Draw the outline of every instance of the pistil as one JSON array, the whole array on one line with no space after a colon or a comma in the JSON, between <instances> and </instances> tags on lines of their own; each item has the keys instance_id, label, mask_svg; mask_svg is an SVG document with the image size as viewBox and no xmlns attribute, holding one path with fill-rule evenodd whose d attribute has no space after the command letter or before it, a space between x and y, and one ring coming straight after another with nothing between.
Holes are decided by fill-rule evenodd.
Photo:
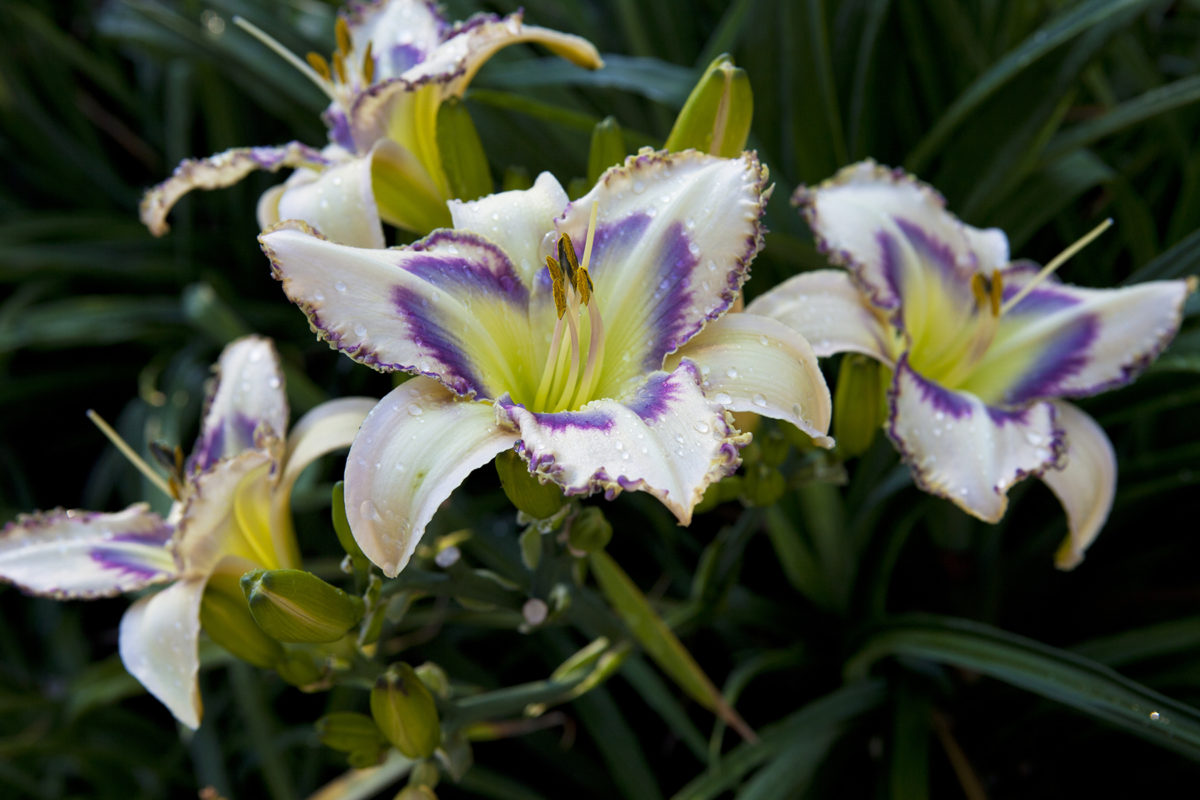
<instances>
[{"instance_id":1,"label":"pistil","mask_svg":"<svg viewBox=\"0 0 1200 800\"><path fill-rule=\"evenodd\" d=\"M94 410L89 409L86 413L88 417L110 441L143 475L172 499L178 499L178 495L161 475L154 471L148 463L140 457L124 439Z\"/></svg>"}]
</instances>

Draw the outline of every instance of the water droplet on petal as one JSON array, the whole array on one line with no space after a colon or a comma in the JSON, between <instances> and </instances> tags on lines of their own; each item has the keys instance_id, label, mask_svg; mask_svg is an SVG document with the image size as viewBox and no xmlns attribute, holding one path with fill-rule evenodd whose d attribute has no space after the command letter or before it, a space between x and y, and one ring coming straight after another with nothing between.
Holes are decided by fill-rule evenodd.
<instances>
[{"instance_id":1,"label":"water droplet on petal","mask_svg":"<svg viewBox=\"0 0 1200 800\"><path fill-rule=\"evenodd\" d=\"M752 403L756 406L763 408L767 407L767 401L765 397L760 393L756 393L752 398Z\"/></svg>"},{"instance_id":2,"label":"water droplet on petal","mask_svg":"<svg viewBox=\"0 0 1200 800\"><path fill-rule=\"evenodd\" d=\"M708 425L701 421L699 421L694 424L694 428L698 433L703 434L708 433L710 429Z\"/></svg>"},{"instance_id":3,"label":"water droplet on petal","mask_svg":"<svg viewBox=\"0 0 1200 800\"><path fill-rule=\"evenodd\" d=\"M376 507L370 499L362 501L359 508L360 514L365 520L377 522L382 520Z\"/></svg>"},{"instance_id":4,"label":"water droplet on petal","mask_svg":"<svg viewBox=\"0 0 1200 800\"><path fill-rule=\"evenodd\" d=\"M334 285L335 290L340 293L343 293L347 291L347 287L345 283L339 280Z\"/></svg>"},{"instance_id":5,"label":"water droplet on petal","mask_svg":"<svg viewBox=\"0 0 1200 800\"><path fill-rule=\"evenodd\" d=\"M726 371L727 377L731 379L736 379L739 374L736 368L730 366Z\"/></svg>"},{"instance_id":6,"label":"water droplet on petal","mask_svg":"<svg viewBox=\"0 0 1200 800\"><path fill-rule=\"evenodd\" d=\"M409 415L414 416L420 416L423 412L422 407L416 404L411 404L407 410Z\"/></svg>"},{"instance_id":7,"label":"water droplet on petal","mask_svg":"<svg viewBox=\"0 0 1200 800\"><path fill-rule=\"evenodd\" d=\"M732 397L728 394L724 392L719 392L715 394L713 399L720 405L730 405L732 402Z\"/></svg>"},{"instance_id":8,"label":"water droplet on petal","mask_svg":"<svg viewBox=\"0 0 1200 800\"><path fill-rule=\"evenodd\" d=\"M354 324L354 332L356 336L361 338L366 336L366 331L365 327L361 324Z\"/></svg>"}]
</instances>

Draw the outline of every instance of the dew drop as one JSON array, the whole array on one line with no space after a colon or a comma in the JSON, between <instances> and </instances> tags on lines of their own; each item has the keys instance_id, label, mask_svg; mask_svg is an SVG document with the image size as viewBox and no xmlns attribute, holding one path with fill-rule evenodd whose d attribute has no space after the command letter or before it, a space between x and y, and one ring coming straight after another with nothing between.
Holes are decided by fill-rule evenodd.
<instances>
[{"instance_id":1,"label":"dew drop","mask_svg":"<svg viewBox=\"0 0 1200 800\"><path fill-rule=\"evenodd\" d=\"M768 346L769 342L768 338L764 335L759 337L759 341L762 346Z\"/></svg>"},{"instance_id":2,"label":"dew drop","mask_svg":"<svg viewBox=\"0 0 1200 800\"><path fill-rule=\"evenodd\" d=\"M752 403L756 406L763 408L767 407L767 401L765 397L760 393L756 393L752 398Z\"/></svg>"},{"instance_id":3,"label":"dew drop","mask_svg":"<svg viewBox=\"0 0 1200 800\"><path fill-rule=\"evenodd\" d=\"M335 290L340 293L346 292L347 288L346 284L342 281L338 280L334 285Z\"/></svg>"},{"instance_id":4,"label":"dew drop","mask_svg":"<svg viewBox=\"0 0 1200 800\"><path fill-rule=\"evenodd\" d=\"M726 371L727 377L731 379L736 379L739 374L736 368L730 366Z\"/></svg>"},{"instance_id":5,"label":"dew drop","mask_svg":"<svg viewBox=\"0 0 1200 800\"><path fill-rule=\"evenodd\" d=\"M359 507L360 515L365 519L376 522L381 521L380 515L374 503L370 500L363 500Z\"/></svg>"},{"instance_id":6,"label":"dew drop","mask_svg":"<svg viewBox=\"0 0 1200 800\"><path fill-rule=\"evenodd\" d=\"M272 389L276 389L280 388L281 384L280 378L276 376L272 376L268 382L268 386Z\"/></svg>"},{"instance_id":7,"label":"dew drop","mask_svg":"<svg viewBox=\"0 0 1200 800\"><path fill-rule=\"evenodd\" d=\"M709 432L710 428L707 424L701 421L697 421L693 426L696 431L701 434L705 434Z\"/></svg>"},{"instance_id":8,"label":"dew drop","mask_svg":"<svg viewBox=\"0 0 1200 800\"><path fill-rule=\"evenodd\" d=\"M422 407L416 404L413 404L408 407L407 411L410 416L420 416L423 412Z\"/></svg>"},{"instance_id":9,"label":"dew drop","mask_svg":"<svg viewBox=\"0 0 1200 800\"><path fill-rule=\"evenodd\" d=\"M799 418L802 416L802 409L800 403L793 403L791 410L794 417Z\"/></svg>"},{"instance_id":10,"label":"dew drop","mask_svg":"<svg viewBox=\"0 0 1200 800\"><path fill-rule=\"evenodd\" d=\"M732 397L728 394L724 392L717 392L714 397L715 402L721 405L730 405L732 402Z\"/></svg>"},{"instance_id":11,"label":"dew drop","mask_svg":"<svg viewBox=\"0 0 1200 800\"><path fill-rule=\"evenodd\" d=\"M645 185L643 181L638 180L633 182L632 189L635 194L641 194L645 189Z\"/></svg>"},{"instance_id":12,"label":"dew drop","mask_svg":"<svg viewBox=\"0 0 1200 800\"><path fill-rule=\"evenodd\" d=\"M325 296L323 292L319 291L315 291L313 296L315 301L320 302L325 301Z\"/></svg>"},{"instance_id":13,"label":"dew drop","mask_svg":"<svg viewBox=\"0 0 1200 800\"><path fill-rule=\"evenodd\" d=\"M366 336L366 330L364 326L360 323L354 325L354 332L356 336L361 338Z\"/></svg>"},{"instance_id":14,"label":"dew drop","mask_svg":"<svg viewBox=\"0 0 1200 800\"><path fill-rule=\"evenodd\" d=\"M1149 714L1149 718L1153 721L1158 721L1161 717L1160 712L1156 711L1151 711Z\"/></svg>"}]
</instances>

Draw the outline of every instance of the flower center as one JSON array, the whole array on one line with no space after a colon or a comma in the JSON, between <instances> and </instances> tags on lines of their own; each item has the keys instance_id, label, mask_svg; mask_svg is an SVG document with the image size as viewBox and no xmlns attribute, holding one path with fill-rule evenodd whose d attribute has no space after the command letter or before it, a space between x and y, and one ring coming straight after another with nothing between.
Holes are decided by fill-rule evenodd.
<instances>
[{"instance_id":1,"label":"flower center","mask_svg":"<svg viewBox=\"0 0 1200 800\"><path fill-rule=\"evenodd\" d=\"M545 259L551 278L557 317L549 351L531 410L555 412L577 408L588 401L596 387L604 354L604 328L598 305L594 300L592 282L588 271L593 245L598 206L593 205L587 230L582 263L577 260L574 246L567 234L563 233L557 241L558 258L548 255Z\"/></svg>"}]
</instances>

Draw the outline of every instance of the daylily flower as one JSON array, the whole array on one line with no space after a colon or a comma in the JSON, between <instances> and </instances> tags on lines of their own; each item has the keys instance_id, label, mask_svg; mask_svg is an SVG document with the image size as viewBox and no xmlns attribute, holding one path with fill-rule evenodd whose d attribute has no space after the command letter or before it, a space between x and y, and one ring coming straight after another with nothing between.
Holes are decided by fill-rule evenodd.
<instances>
[{"instance_id":1,"label":"daylily flower","mask_svg":"<svg viewBox=\"0 0 1200 800\"><path fill-rule=\"evenodd\" d=\"M451 26L429 0L381 0L369 3L352 3L338 16L337 49L329 60L312 52L303 63L264 34L244 24L316 83L332 101L323 116L328 126L331 144L321 150L295 142L275 147L234 148L205 159L183 161L169 179L147 192L141 204L141 219L156 236L167 232L166 216L177 200L194 188L213 189L234 185L254 170L298 169L287 181L264 194L257 209L262 228L282 219L302 219L332 240L363 247L384 247L381 220L420 234L449 222L445 202L453 196L440 153L437 124L439 106L449 97L461 97L477 70L499 49L520 42L537 42L576 64L593 69L604 65L593 45L580 37L523 24L521 11L503 17L481 14Z\"/></svg>"},{"instance_id":2,"label":"daylily flower","mask_svg":"<svg viewBox=\"0 0 1200 800\"><path fill-rule=\"evenodd\" d=\"M738 295L763 236L760 218L768 195L766 170L750 152L730 161L690 151L670 155L645 150L608 171L588 194L572 203L553 176L543 172L532 188L449 204L455 230L440 230L408 247L378 250L352 248L328 242L301 222L284 222L259 237L289 298L304 310L318 335L359 362L384 371L400 370L418 374L385 397L372 411L352 446L345 477L347 512L353 533L364 552L390 576L404 568L434 512L468 473L513 448L541 480L556 483L566 494L649 492L686 524L706 487L738 467L740 449L750 438L733 428L729 411L747 410L786 420L826 445L831 401L811 349L803 337L779 322L748 314L724 314Z\"/></svg>"},{"instance_id":3,"label":"daylily flower","mask_svg":"<svg viewBox=\"0 0 1200 800\"><path fill-rule=\"evenodd\" d=\"M301 471L318 456L348 445L374 401L352 397L320 405L303 417L285 441L288 411L278 357L270 340L248 336L229 345L221 355L199 437L187 463L168 487L176 500L165 519L141 502L116 513L62 510L23 515L0 532L0 577L34 594L61 599L88 599L135 591L155 584L170 583L164 590L140 598L127 610L120 623L119 650L126 668L186 726L198 727L202 709L197 680L201 601L210 578L223 572L238 576L257 567L272 569L299 565L289 506L290 490Z\"/></svg>"},{"instance_id":4,"label":"daylily flower","mask_svg":"<svg viewBox=\"0 0 1200 800\"><path fill-rule=\"evenodd\" d=\"M1097 422L1064 398L1085 397L1128 383L1160 353L1179 328L1182 305L1195 284L1187 281L1157 281L1121 289L1090 289L1062 284L1050 274L1076 247L1040 270L1029 262L1010 263L1007 239L1001 230L970 228L948 212L936 191L912 177L868 161L848 167L816 188L800 188L795 196L824 253L849 271L821 270L798 275L749 304L748 311L781 320L807 336L820 357L844 351L867 354L893 370L885 429L923 490L948 499L972 515L989 522L999 521L1006 509L1008 488L1031 474L1041 478L1065 506L1070 531L1055 559L1061 569L1076 566L1106 520L1115 492L1116 464L1111 444Z\"/></svg>"}]
</instances>

